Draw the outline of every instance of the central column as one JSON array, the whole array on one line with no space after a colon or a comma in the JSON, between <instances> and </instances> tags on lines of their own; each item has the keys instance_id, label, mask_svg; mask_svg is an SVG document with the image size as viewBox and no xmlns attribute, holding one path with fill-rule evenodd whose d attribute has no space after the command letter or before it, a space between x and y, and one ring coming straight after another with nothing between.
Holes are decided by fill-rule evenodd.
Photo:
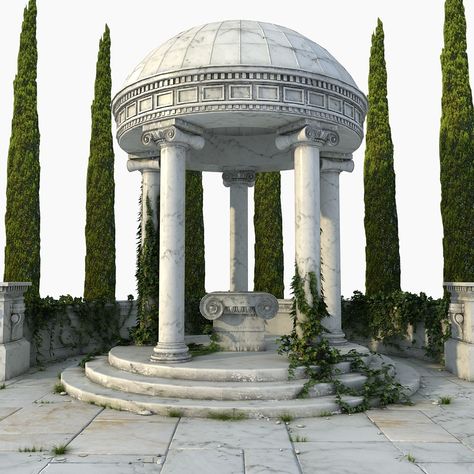
<instances>
[{"instance_id":1,"label":"central column","mask_svg":"<svg viewBox=\"0 0 474 474\"><path fill-rule=\"evenodd\" d=\"M313 303L310 289L309 274L313 272L316 277L318 294L321 290L320 279L321 270L320 259L320 148L326 144L333 145L337 144L339 138L335 132L324 130L314 126L307 125L295 132L278 136L276 140L277 149L284 150L290 148L294 149L294 175L295 197L295 261L300 277L304 279L305 296L309 304ZM297 317L299 321L303 320L304 316L297 310Z\"/></svg>"},{"instance_id":2,"label":"central column","mask_svg":"<svg viewBox=\"0 0 474 474\"><path fill-rule=\"evenodd\" d=\"M230 188L230 290L235 292L248 291L248 188L254 185L255 181L255 172L251 170L236 170L223 172L223 182L225 186Z\"/></svg>"},{"instance_id":3,"label":"central column","mask_svg":"<svg viewBox=\"0 0 474 474\"><path fill-rule=\"evenodd\" d=\"M181 130L175 126L165 128L145 133L142 140L146 145L152 142L160 147L161 175L160 223L160 277L159 300L159 333L158 342L154 349L151 357L152 361L167 362L184 362L190 359L189 351L184 341L184 274L185 256L184 252L185 244L185 187L186 155L191 147L201 149L204 145L204 139L199 136L190 134Z\"/></svg>"}]
</instances>

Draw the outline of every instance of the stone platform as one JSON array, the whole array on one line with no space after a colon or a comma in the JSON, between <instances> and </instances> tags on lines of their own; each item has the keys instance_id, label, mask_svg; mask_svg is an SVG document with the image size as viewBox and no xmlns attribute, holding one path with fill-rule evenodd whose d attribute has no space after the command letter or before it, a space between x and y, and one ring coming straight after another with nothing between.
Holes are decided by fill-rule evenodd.
<instances>
[{"instance_id":1,"label":"stone platform","mask_svg":"<svg viewBox=\"0 0 474 474\"><path fill-rule=\"evenodd\" d=\"M288 379L288 359L273 350L249 353L221 352L195 357L190 362L177 364L161 364L149 361L151 347L120 346L112 349L106 357L101 357L86 363L85 371L80 368L70 368L64 371L61 378L67 392L77 399L117 409L139 413L145 411L163 415L177 414L181 416L202 417L224 414L254 418L262 416L277 417L288 414L297 417L308 417L340 412L334 395L335 391L333 383L319 383L312 386L306 398L298 398L307 379L302 368L296 370L294 378ZM366 380L364 375L351 371L350 362L343 362L334 366L334 372L338 380L348 387L356 389L362 387ZM397 378L406 388L408 395L414 394L419 386L419 377L415 371L399 362L396 367ZM356 406L362 401L362 397L345 395L342 399L352 406ZM368 363L380 363L379 356L367 355ZM356 348L363 352L368 352L364 347L347 344L346 351ZM384 357L383 362L392 363L390 359ZM370 361L374 356L378 359Z\"/></svg>"}]
</instances>

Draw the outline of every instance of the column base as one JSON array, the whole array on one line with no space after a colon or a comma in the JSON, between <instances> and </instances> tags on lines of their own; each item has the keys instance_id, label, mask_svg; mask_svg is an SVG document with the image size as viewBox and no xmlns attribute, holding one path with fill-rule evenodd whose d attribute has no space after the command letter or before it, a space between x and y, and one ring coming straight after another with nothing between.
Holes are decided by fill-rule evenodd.
<instances>
[{"instance_id":1,"label":"column base","mask_svg":"<svg viewBox=\"0 0 474 474\"><path fill-rule=\"evenodd\" d=\"M474 381L474 344L451 338L445 342L445 361L446 369L458 377L468 381Z\"/></svg>"},{"instance_id":2,"label":"column base","mask_svg":"<svg viewBox=\"0 0 474 474\"><path fill-rule=\"evenodd\" d=\"M324 336L329 342L331 346L340 346L345 344L349 341L345 338L345 334L341 331L342 332L326 333Z\"/></svg>"},{"instance_id":3,"label":"column base","mask_svg":"<svg viewBox=\"0 0 474 474\"><path fill-rule=\"evenodd\" d=\"M191 360L191 355L188 348L185 343L176 343L158 342L156 346L154 347L153 352L150 358L151 362L170 363L179 363L186 362Z\"/></svg>"}]
</instances>

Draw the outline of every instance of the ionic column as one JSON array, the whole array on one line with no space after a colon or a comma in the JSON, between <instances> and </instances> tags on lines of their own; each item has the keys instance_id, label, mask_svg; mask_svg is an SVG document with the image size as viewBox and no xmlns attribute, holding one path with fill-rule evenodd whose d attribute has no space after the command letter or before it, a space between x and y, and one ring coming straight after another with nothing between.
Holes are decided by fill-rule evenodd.
<instances>
[{"instance_id":1,"label":"ionic column","mask_svg":"<svg viewBox=\"0 0 474 474\"><path fill-rule=\"evenodd\" d=\"M339 191L339 176L342 171L352 172L354 164L349 155L346 159L322 157L321 163L321 257L323 289L328 312L332 316L323 321L324 326L329 330L327 337L331 344L336 345L346 343L345 336L341 328L341 284L340 261L340 214Z\"/></svg>"},{"instance_id":2,"label":"ionic column","mask_svg":"<svg viewBox=\"0 0 474 474\"><path fill-rule=\"evenodd\" d=\"M190 148L202 149L204 145L204 138L185 132L174 126L145 133L142 138L143 143L148 145L153 144L160 148L161 175L160 222L160 278L159 301L159 333L158 342L154 349L151 357L152 361L167 362L184 362L190 359L188 349L184 341L184 273L185 257L184 253L185 243L185 183L186 155Z\"/></svg>"},{"instance_id":3,"label":"ionic column","mask_svg":"<svg viewBox=\"0 0 474 474\"><path fill-rule=\"evenodd\" d=\"M255 181L255 172L251 170L227 171L223 173L223 182L225 186L230 188L230 291L248 291L248 188L254 185Z\"/></svg>"},{"instance_id":4,"label":"ionic column","mask_svg":"<svg viewBox=\"0 0 474 474\"><path fill-rule=\"evenodd\" d=\"M143 246L145 239L147 216L148 218L147 199L149 201L152 213L152 217L155 229L158 229L158 199L160 192L160 166L158 158L147 159L139 159L135 158L127 160L127 168L129 172L140 171L142 176L142 194L141 225L141 242Z\"/></svg>"},{"instance_id":5,"label":"ionic column","mask_svg":"<svg viewBox=\"0 0 474 474\"><path fill-rule=\"evenodd\" d=\"M318 282L318 293L320 289L320 148L327 144L337 144L339 138L335 132L322 129L308 125L297 131L286 135L281 135L276 138L277 149L284 150L291 147L294 151L295 206L295 260L299 274L305 281L305 292L308 302L312 304L308 273L313 272ZM296 317L300 320L304 317L298 313Z\"/></svg>"}]
</instances>

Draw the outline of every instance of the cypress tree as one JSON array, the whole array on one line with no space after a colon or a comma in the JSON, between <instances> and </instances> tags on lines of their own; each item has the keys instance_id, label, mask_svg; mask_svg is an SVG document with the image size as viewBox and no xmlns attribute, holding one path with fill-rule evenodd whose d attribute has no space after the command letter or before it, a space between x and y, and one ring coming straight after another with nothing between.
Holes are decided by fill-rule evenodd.
<instances>
[{"instance_id":1,"label":"cypress tree","mask_svg":"<svg viewBox=\"0 0 474 474\"><path fill-rule=\"evenodd\" d=\"M4 281L32 281L32 286L28 292L29 297L39 296L40 270L40 205L39 201L40 173L39 150L40 138L37 109L37 60L36 23L37 9L35 0L30 0L24 11L18 58L18 68L14 83L14 102L11 135L8 155L5 227L6 235Z\"/></svg>"},{"instance_id":2,"label":"cypress tree","mask_svg":"<svg viewBox=\"0 0 474 474\"><path fill-rule=\"evenodd\" d=\"M282 222L282 217L280 195L281 188L280 179L280 172L257 173L254 191L254 220L255 242L254 248L255 254L254 281L254 291L268 292L278 298L283 298L284 288L284 273Z\"/></svg>"},{"instance_id":3,"label":"cypress tree","mask_svg":"<svg viewBox=\"0 0 474 474\"><path fill-rule=\"evenodd\" d=\"M205 260L204 237L202 173L197 171L188 171L186 173L186 208L185 231L185 317L186 331L189 333L200 333L207 322L200 313L199 308L200 299L205 295Z\"/></svg>"},{"instance_id":4,"label":"cypress tree","mask_svg":"<svg viewBox=\"0 0 474 474\"><path fill-rule=\"evenodd\" d=\"M444 46L441 57L442 73L442 112L440 132L440 171L442 198L441 210L444 232L443 244L444 260L444 281L469 282L474 281L474 120L472 94L469 79L466 33L466 20L462 0L445 0Z\"/></svg>"},{"instance_id":5,"label":"cypress tree","mask_svg":"<svg viewBox=\"0 0 474 474\"><path fill-rule=\"evenodd\" d=\"M86 245L84 299L89 300L106 300L111 301L115 299L115 284L116 280L115 257L114 183L114 161L113 142L111 128L111 81L110 58L110 32L107 24L104 33L100 41L96 71L95 88L95 94L91 109L92 125L87 181L86 225L85 229Z\"/></svg>"},{"instance_id":6,"label":"cypress tree","mask_svg":"<svg viewBox=\"0 0 474 474\"><path fill-rule=\"evenodd\" d=\"M389 113L387 95L387 75L384 54L384 36L383 25L379 18L376 30L372 37L369 73L369 91L368 96L369 108L367 118L366 146L364 166L364 185L366 252L366 295L373 295L378 293L387 294L400 289L400 267L398 223L395 194L395 177L393 159L393 146L389 121Z\"/></svg>"}]
</instances>

